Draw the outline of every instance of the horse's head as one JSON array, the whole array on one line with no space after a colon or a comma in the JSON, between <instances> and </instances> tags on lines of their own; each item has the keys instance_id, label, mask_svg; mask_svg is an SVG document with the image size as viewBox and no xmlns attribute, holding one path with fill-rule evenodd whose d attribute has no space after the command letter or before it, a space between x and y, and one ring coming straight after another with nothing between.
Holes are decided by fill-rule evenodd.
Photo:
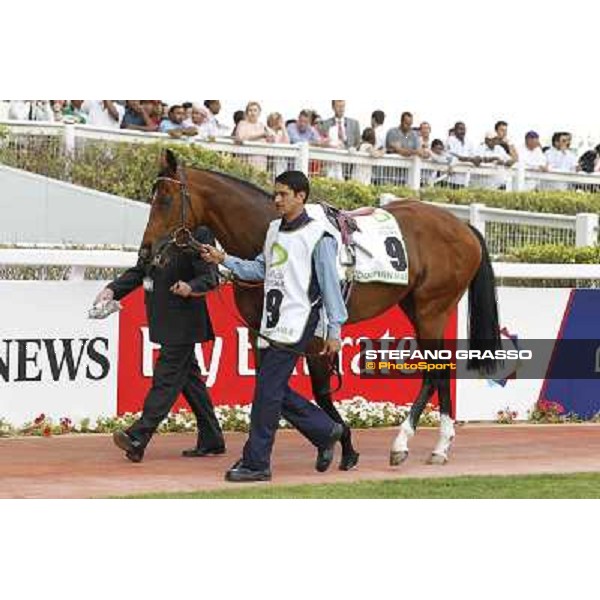
<instances>
[{"instance_id":1,"label":"horse's head","mask_svg":"<svg viewBox=\"0 0 600 600\"><path fill-rule=\"evenodd\" d=\"M163 267L169 262L171 253L175 250L198 250L199 246L193 236L194 230L201 224L201 207L193 207L189 191L186 173L183 167L179 165L176 156L171 150L166 149L161 156L161 169L152 189L151 209L147 225L143 236L140 254L143 259L158 267Z\"/></svg>"}]
</instances>

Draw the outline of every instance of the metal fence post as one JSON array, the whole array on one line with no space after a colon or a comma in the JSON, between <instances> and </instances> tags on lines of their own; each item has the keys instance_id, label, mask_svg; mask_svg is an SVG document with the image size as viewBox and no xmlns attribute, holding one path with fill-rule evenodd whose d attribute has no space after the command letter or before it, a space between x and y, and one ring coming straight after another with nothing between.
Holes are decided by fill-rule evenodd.
<instances>
[{"instance_id":1,"label":"metal fence post","mask_svg":"<svg viewBox=\"0 0 600 600\"><path fill-rule=\"evenodd\" d=\"M297 145L296 169L303 172L307 177L309 174L309 146L308 142L302 142Z\"/></svg>"},{"instance_id":2,"label":"metal fence post","mask_svg":"<svg viewBox=\"0 0 600 600\"><path fill-rule=\"evenodd\" d=\"M580 213L576 215L576 229L575 227L576 239L575 244L577 247L590 246L596 245L598 240L598 236L599 218L597 213Z\"/></svg>"},{"instance_id":3,"label":"metal fence post","mask_svg":"<svg viewBox=\"0 0 600 600\"><path fill-rule=\"evenodd\" d=\"M486 237L486 222L485 217L483 214L483 209L485 208L485 204L479 203L474 203L469 206L470 213L469 214L469 221L471 225L480 231L484 238Z\"/></svg>"},{"instance_id":4,"label":"metal fence post","mask_svg":"<svg viewBox=\"0 0 600 600\"><path fill-rule=\"evenodd\" d=\"M64 145L65 151L67 155L73 155L75 148L75 124L64 124Z\"/></svg>"},{"instance_id":5,"label":"metal fence post","mask_svg":"<svg viewBox=\"0 0 600 600\"><path fill-rule=\"evenodd\" d=\"M525 166L523 162L519 161L516 165L516 167L513 179L513 191L525 191Z\"/></svg>"},{"instance_id":6,"label":"metal fence post","mask_svg":"<svg viewBox=\"0 0 600 600\"><path fill-rule=\"evenodd\" d=\"M419 156L414 156L412 163L408 169L408 184L411 189L416 191L420 190L421 182L421 168L422 164Z\"/></svg>"}]
</instances>

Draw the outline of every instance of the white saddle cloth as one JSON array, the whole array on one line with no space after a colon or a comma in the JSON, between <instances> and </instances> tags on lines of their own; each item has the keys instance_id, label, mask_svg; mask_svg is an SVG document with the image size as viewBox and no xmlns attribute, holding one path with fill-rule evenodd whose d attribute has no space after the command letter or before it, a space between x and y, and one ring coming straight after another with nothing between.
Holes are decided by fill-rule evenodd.
<instances>
[{"instance_id":1,"label":"white saddle cloth","mask_svg":"<svg viewBox=\"0 0 600 600\"><path fill-rule=\"evenodd\" d=\"M408 285L408 256L403 236L397 221L391 213L380 208L376 208L372 215L354 217L360 230L353 233L353 239L356 245L356 262L353 273L353 280L362 283L380 282L397 285ZM329 233L334 236L338 244L338 270L341 281L346 279L347 266L344 262L346 256L339 231L329 221L322 206L318 204L306 204L306 210L310 217L324 222Z\"/></svg>"}]
</instances>

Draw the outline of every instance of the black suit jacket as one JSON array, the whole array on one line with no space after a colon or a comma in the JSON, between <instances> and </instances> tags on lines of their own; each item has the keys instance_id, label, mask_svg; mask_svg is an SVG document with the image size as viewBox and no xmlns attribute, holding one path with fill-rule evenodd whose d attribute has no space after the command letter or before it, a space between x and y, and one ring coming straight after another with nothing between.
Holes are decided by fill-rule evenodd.
<instances>
[{"instance_id":1,"label":"black suit jacket","mask_svg":"<svg viewBox=\"0 0 600 600\"><path fill-rule=\"evenodd\" d=\"M171 259L164 269L152 268L149 275L153 281L153 292L145 291L145 303L151 341L160 344L176 345L197 343L214 339L214 332L204 297L198 298L182 298L169 291L171 286L179 280L189 283L193 292L206 292L218 286L217 267L202 260L197 252L183 252L172 250ZM137 265L125 272L107 286L114 291L115 300L119 300L141 285L146 274L143 264L139 260ZM200 227L193 235L201 243L214 245L215 241L212 233L207 227Z\"/></svg>"}]
</instances>

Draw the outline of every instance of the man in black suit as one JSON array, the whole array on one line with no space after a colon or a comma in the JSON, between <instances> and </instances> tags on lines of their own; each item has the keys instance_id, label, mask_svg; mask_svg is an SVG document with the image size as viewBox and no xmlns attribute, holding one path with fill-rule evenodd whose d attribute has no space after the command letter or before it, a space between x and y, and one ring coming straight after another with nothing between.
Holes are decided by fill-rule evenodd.
<instances>
[{"instance_id":1,"label":"man in black suit","mask_svg":"<svg viewBox=\"0 0 600 600\"><path fill-rule=\"evenodd\" d=\"M198 420L198 439L196 447L183 452L184 456L195 457L225 453L224 438L194 354L195 344L214 339L214 333L204 297L200 295L214 288L218 285L216 268L200 258L196 252L188 253L173 251L169 263L163 268L152 268L148 270L141 260L102 290L96 299L96 303L114 299L119 300L142 284L145 290L145 302L151 342L161 344L160 354L155 366L152 387L145 400L141 418L127 430L114 432L113 439L116 445L125 451L127 458L133 462L142 462L145 448L163 419L167 416L181 391ZM202 244L214 244L214 237L208 228L200 227L193 236Z\"/></svg>"}]
</instances>

